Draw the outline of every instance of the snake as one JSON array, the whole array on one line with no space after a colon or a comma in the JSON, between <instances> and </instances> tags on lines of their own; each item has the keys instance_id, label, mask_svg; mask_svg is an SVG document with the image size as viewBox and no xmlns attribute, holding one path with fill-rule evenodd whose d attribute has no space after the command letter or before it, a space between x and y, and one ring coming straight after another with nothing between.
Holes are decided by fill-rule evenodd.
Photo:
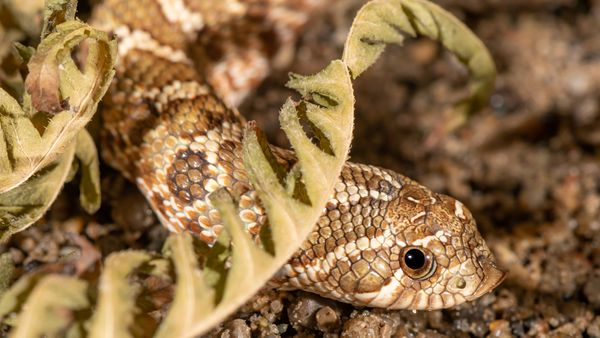
<instances>
[{"instance_id":1,"label":"snake","mask_svg":"<svg viewBox=\"0 0 600 338\"><path fill-rule=\"evenodd\" d=\"M223 229L221 215L208 199L210 193L224 187L235 197L239 215L247 232L257 240L269 220L245 170L241 151L245 120L236 107L274 68L281 67L293 54L294 43L312 15L331 1L319 0L106 0L94 8L91 21L96 27L113 33L118 42L118 60L115 77L102 103L101 153L104 160L140 189L163 226L176 233L187 232L209 245L213 245ZM505 275L478 230L473 216L461 202L451 197L437 193L394 171L370 165L346 162L317 223L295 253L268 284L283 290L302 290L354 305L392 309L432 310L455 306L488 293L501 283ZM296 160L293 151L272 147L278 162L289 169Z\"/></svg>"}]
</instances>

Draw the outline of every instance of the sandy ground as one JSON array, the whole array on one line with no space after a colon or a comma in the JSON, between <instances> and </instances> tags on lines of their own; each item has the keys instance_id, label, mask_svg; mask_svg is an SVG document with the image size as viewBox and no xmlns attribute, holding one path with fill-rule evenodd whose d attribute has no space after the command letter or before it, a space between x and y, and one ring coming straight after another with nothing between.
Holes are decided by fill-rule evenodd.
<instances>
[{"instance_id":1,"label":"sandy ground","mask_svg":"<svg viewBox=\"0 0 600 338\"><path fill-rule=\"evenodd\" d=\"M262 292L210 335L217 337L270 337L285 336L308 337L507 337L511 336L600 337L600 96L600 1L546 0L448 0L438 1L468 24L491 50L498 69L497 87L488 107L476 114L460 130L443 134L445 117L455 101L465 96L467 73L454 58L433 42L423 39L410 41L402 48L389 48L382 59L356 82L357 111L352 160L390 168L413 178L436 191L451 195L463 201L475 215L481 232L509 274L505 282L493 292L472 303L451 310L425 312L391 311L356 308L300 292ZM41 267L79 250L73 238L63 234L68 229L96 245L102 255L129 247L159 250L165 235L139 194L113 171L105 169L103 181L106 202L98 216L88 217L76 208L76 187L68 186L45 219L36 226L15 236L6 249L11 250L22 272ZM339 56L351 20L362 1L344 0L314 18L301 42L291 70L303 74L314 73ZM285 143L276 123L276 112L290 92L282 87L290 68L276 72L240 109L247 116L258 121L275 143ZM169 289L156 284L154 299L168 299ZM139 323L154 325L150 317L140 316Z\"/></svg>"}]
</instances>

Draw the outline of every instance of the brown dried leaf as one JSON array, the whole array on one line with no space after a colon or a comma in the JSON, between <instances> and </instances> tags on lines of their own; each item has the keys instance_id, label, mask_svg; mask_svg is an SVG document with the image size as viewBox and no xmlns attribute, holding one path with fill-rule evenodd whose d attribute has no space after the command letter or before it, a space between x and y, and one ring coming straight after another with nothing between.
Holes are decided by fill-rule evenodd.
<instances>
[{"instance_id":1,"label":"brown dried leaf","mask_svg":"<svg viewBox=\"0 0 600 338\"><path fill-rule=\"evenodd\" d=\"M60 100L59 81L59 72L57 60L41 53L35 53L28 65L29 73L26 79L25 84L26 89L31 98L34 108L40 111L51 113L57 113L64 110Z\"/></svg>"}]
</instances>

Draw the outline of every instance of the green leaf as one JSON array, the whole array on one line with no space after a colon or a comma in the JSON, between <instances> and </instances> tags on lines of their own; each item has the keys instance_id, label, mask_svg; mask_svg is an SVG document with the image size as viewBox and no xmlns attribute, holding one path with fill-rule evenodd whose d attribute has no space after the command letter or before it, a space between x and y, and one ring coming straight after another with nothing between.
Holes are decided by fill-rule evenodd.
<instances>
[{"instance_id":1,"label":"green leaf","mask_svg":"<svg viewBox=\"0 0 600 338\"><path fill-rule=\"evenodd\" d=\"M75 151L75 156L78 161L81 174L80 189L80 202L82 206L88 213L92 214L98 210L101 203L99 161L97 151L93 140L89 133L84 129L77 136Z\"/></svg>"},{"instance_id":2,"label":"green leaf","mask_svg":"<svg viewBox=\"0 0 600 338\"><path fill-rule=\"evenodd\" d=\"M72 277L57 275L49 275L39 281L27 299L23 307L23 311L18 316L15 329L10 334L10 338L24 338L39 337L43 335L47 337L59 337L59 333L66 328L73 321L72 311L80 310L89 306L89 302L87 298L87 283Z\"/></svg>"},{"instance_id":3,"label":"green leaf","mask_svg":"<svg viewBox=\"0 0 600 338\"><path fill-rule=\"evenodd\" d=\"M392 43L403 44L403 32L411 36L423 35L440 42L460 60L469 70L471 77L471 98L458 104L456 108L457 113L463 116L462 121L469 114L485 105L494 88L495 76L496 72L493 60L489 52L480 40L466 26L450 13L433 3L423 0L374 0L363 6L356 16L354 20L345 44L343 59L348 66L354 78L358 77L362 72L375 62L384 49L386 44Z\"/></svg>"},{"instance_id":4,"label":"green leaf","mask_svg":"<svg viewBox=\"0 0 600 338\"><path fill-rule=\"evenodd\" d=\"M150 254L140 251L125 251L111 254L106 260L99 286L99 294L97 307L91 321L88 337L95 338L123 338L132 337L130 330L136 309L135 306L135 298L138 293L138 288L131 285L128 280L128 276L138 267L147 262L152 258Z\"/></svg>"},{"instance_id":5,"label":"green leaf","mask_svg":"<svg viewBox=\"0 0 600 338\"><path fill-rule=\"evenodd\" d=\"M171 235L165 245L167 255L170 257L174 264L176 272L176 281L175 296L168 313L166 317L156 333L155 338L182 337L188 332L194 324L198 323L201 319L209 314L214 308L214 301L215 291L207 285L204 279L203 273L198 267L198 257L195 255L191 236L184 232L183 234Z\"/></svg>"}]
</instances>

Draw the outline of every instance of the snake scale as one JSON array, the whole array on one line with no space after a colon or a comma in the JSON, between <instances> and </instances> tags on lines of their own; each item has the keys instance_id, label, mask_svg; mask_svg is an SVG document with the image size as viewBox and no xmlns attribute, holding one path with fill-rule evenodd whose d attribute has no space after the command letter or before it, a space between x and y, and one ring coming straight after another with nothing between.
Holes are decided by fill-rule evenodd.
<instances>
[{"instance_id":1,"label":"snake scale","mask_svg":"<svg viewBox=\"0 0 600 338\"><path fill-rule=\"evenodd\" d=\"M115 79L103 103L102 153L104 160L137 185L149 202L162 224L175 232L189 231L210 245L223 229L219 212L208 203L207 194L226 186L239 203L239 214L248 232L257 238L267 218L255 191L248 180L241 156L242 133L245 121L235 107L268 73L271 68L289 57L294 41L311 13L328 2L320 0L106 0L95 8L92 22L98 27L115 34L118 40L118 64ZM299 289L355 305L401 309L436 309L450 307L476 298L496 287L505 277L478 231L470 212L457 200L431 191L414 181L392 171L372 166L347 162L343 169L334 191L313 231L294 255L269 283L283 289ZM278 160L289 167L295 159L291 151L273 148Z\"/></svg>"}]
</instances>

